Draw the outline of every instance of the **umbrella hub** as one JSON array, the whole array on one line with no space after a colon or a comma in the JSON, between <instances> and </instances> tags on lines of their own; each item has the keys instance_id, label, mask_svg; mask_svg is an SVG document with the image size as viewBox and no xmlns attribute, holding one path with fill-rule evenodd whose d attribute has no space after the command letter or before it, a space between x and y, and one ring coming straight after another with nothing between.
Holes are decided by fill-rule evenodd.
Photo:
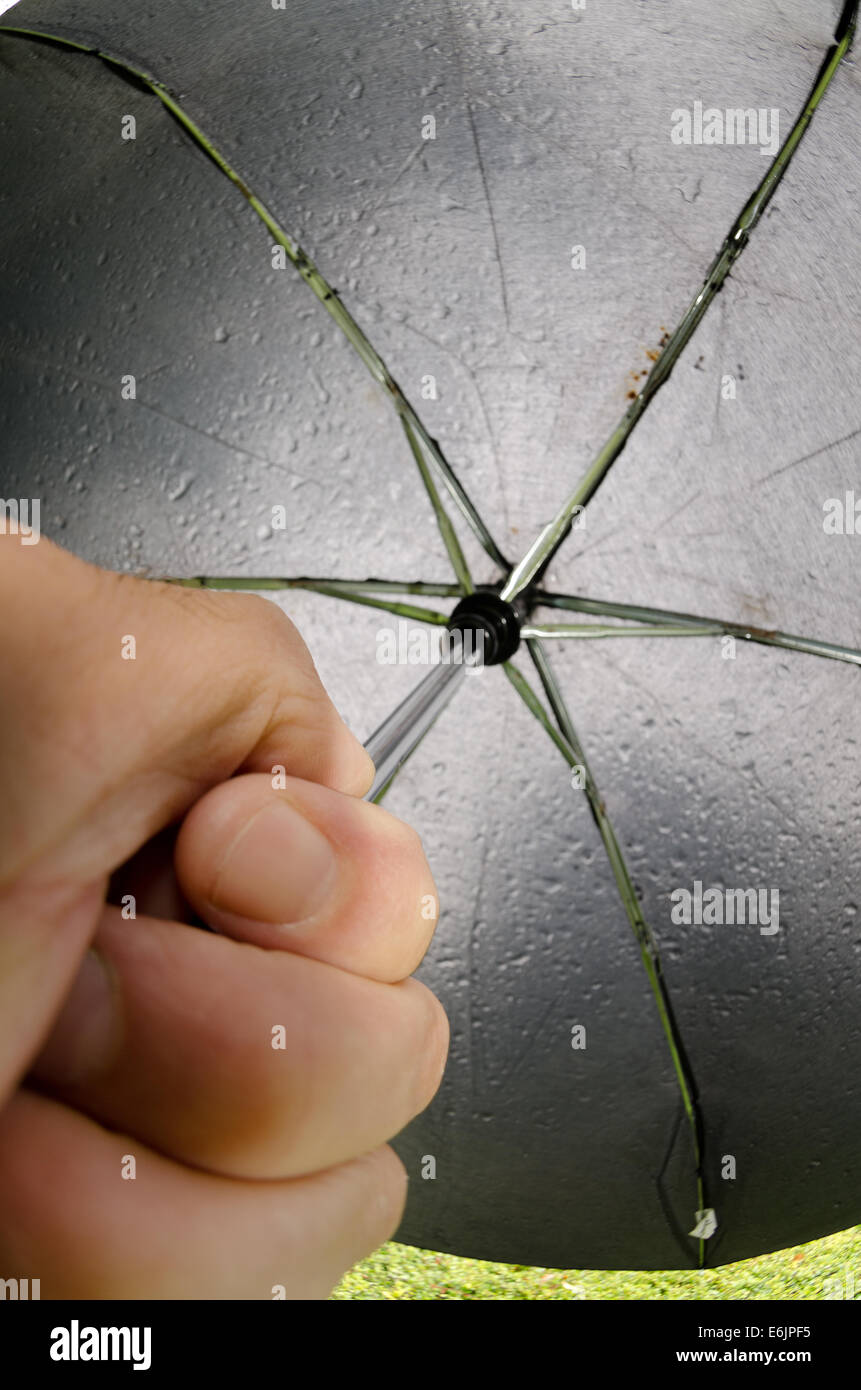
<instances>
[{"instance_id":1,"label":"umbrella hub","mask_svg":"<svg viewBox=\"0 0 861 1390\"><path fill-rule=\"evenodd\" d=\"M449 631L462 631L465 646L467 633L472 633L473 648L483 652L483 665L499 664L509 659L517 649L520 639L520 630L523 614L512 604L502 599L494 589L479 588L463 598L454 609L448 623Z\"/></svg>"}]
</instances>

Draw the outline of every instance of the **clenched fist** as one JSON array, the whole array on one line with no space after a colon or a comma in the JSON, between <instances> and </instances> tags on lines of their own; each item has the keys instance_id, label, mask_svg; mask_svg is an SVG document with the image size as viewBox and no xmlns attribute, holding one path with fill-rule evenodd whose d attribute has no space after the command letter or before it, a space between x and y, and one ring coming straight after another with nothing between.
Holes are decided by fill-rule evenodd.
<instances>
[{"instance_id":1,"label":"clenched fist","mask_svg":"<svg viewBox=\"0 0 861 1390\"><path fill-rule=\"evenodd\" d=\"M266 600L149 582L98 570L43 540L30 547L0 536L0 757L4 788L0 804L0 1277L40 1279L42 1298L322 1298L344 1271L394 1233L403 1208L407 1175L387 1141L428 1104L441 1079L449 1039L445 1014L434 996L411 976L427 948L433 925L425 909L434 884L416 834L379 807L360 801L373 779L370 760L335 712L294 625Z\"/></svg>"}]
</instances>

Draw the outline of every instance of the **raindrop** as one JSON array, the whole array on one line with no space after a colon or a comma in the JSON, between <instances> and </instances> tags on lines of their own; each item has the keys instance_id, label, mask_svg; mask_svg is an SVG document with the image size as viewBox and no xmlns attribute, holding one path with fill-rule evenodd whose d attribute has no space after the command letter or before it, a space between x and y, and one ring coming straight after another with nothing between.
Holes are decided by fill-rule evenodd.
<instances>
[{"instance_id":1,"label":"raindrop","mask_svg":"<svg viewBox=\"0 0 861 1390\"><path fill-rule=\"evenodd\" d=\"M168 499L172 501L177 501L186 494L194 480L193 475L183 475L168 493Z\"/></svg>"}]
</instances>

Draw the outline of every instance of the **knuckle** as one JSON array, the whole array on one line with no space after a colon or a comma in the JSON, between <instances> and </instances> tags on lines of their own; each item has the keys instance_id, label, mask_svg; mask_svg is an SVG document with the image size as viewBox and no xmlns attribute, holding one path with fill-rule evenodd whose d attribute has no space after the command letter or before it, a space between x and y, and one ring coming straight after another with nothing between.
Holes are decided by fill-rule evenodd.
<instances>
[{"instance_id":1,"label":"knuckle","mask_svg":"<svg viewBox=\"0 0 861 1390\"><path fill-rule=\"evenodd\" d=\"M268 656L275 650L288 653L292 662L304 668L314 670L310 653L297 627L277 603L258 594L199 590L192 593L198 601L209 601L208 611L214 616L231 622L237 631L239 641L258 651L262 646L266 647Z\"/></svg>"},{"instance_id":2,"label":"knuckle","mask_svg":"<svg viewBox=\"0 0 861 1390\"><path fill-rule=\"evenodd\" d=\"M292 661L298 665L309 674L316 672L310 651L298 628L280 606L271 600L255 595L248 595L257 605L256 622L261 631L269 638L275 647L288 653Z\"/></svg>"}]
</instances>

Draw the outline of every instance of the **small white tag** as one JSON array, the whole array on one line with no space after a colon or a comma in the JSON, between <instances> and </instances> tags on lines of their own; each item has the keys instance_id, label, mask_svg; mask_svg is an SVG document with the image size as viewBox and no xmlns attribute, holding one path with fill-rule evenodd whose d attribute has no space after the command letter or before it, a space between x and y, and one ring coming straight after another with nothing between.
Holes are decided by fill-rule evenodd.
<instances>
[{"instance_id":1,"label":"small white tag","mask_svg":"<svg viewBox=\"0 0 861 1390\"><path fill-rule=\"evenodd\" d=\"M697 1222L693 1230L689 1234L692 1238L707 1239L712 1236L717 1228L716 1212L712 1207L696 1211Z\"/></svg>"}]
</instances>

